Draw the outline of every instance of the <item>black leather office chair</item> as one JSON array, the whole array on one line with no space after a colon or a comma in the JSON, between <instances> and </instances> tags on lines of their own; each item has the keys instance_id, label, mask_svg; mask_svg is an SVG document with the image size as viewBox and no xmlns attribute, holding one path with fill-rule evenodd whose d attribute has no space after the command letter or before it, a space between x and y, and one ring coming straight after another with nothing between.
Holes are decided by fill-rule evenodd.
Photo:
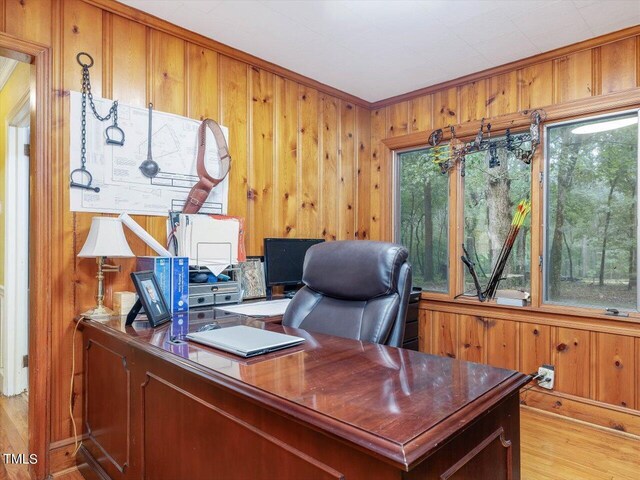
<instances>
[{"instance_id":1,"label":"black leather office chair","mask_svg":"<svg viewBox=\"0 0 640 480\"><path fill-rule=\"evenodd\" d=\"M283 325L349 338L398 347L402 345L408 303L411 286L411 265L407 262L408 252L404 247L396 244L370 241L336 241L313 245L306 253L303 271L303 287L294 296L283 317Z\"/></svg>"}]
</instances>

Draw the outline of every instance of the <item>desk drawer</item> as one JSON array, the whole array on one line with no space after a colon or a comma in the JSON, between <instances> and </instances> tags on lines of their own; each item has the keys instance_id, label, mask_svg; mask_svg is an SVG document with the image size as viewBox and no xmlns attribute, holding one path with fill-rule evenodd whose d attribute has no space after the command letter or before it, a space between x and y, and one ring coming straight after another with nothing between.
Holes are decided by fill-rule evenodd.
<instances>
[{"instance_id":1,"label":"desk drawer","mask_svg":"<svg viewBox=\"0 0 640 480\"><path fill-rule=\"evenodd\" d=\"M406 323L405 328L404 338L406 342L406 340L410 340L418 337L418 322L416 321L412 321L414 322L410 322Z\"/></svg>"},{"instance_id":2,"label":"desk drawer","mask_svg":"<svg viewBox=\"0 0 640 480\"><path fill-rule=\"evenodd\" d=\"M205 306L209 306L214 304L214 293L205 293L197 295L189 295L189 304L190 308Z\"/></svg>"},{"instance_id":3,"label":"desk drawer","mask_svg":"<svg viewBox=\"0 0 640 480\"><path fill-rule=\"evenodd\" d=\"M403 343L402 348L417 351L419 351L419 342L417 338L416 339Z\"/></svg>"},{"instance_id":4,"label":"desk drawer","mask_svg":"<svg viewBox=\"0 0 640 480\"><path fill-rule=\"evenodd\" d=\"M409 322L417 321L418 320L419 312L419 303L415 302L417 303L410 303L408 306L407 313L407 317L406 321Z\"/></svg>"},{"instance_id":5,"label":"desk drawer","mask_svg":"<svg viewBox=\"0 0 640 480\"><path fill-rule=\"evenodd\" d=\"M214 305L220 305L232 303L239 303L240 299L240 293L238 292L232 293L234 292L227 292L223 293L218 293L214 294Z\"/></svg>"}]
</instances>

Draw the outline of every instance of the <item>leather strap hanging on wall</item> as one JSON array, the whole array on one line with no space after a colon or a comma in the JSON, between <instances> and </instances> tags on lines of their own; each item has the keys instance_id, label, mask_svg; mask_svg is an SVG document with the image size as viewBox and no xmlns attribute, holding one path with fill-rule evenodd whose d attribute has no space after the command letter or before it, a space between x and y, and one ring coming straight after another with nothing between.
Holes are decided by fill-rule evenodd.
<instances>
[{"instance_id":1,"label":"leather strap hanging on wall","mask_svg":"<svg viewBox=\"0 0 640 480\"><path fill-rule=\"evenodd\" d=\"M225 137L218 123L211 119L205 119L201 124L198 130L197 171L200 180L194 185L188 195L183 211L183 213L192 214L198 212L204 204L213 188L224 180L230 169L231 159ZM219 173L219 178L215 178L209 175L206 168L205 161L206 139L206 130L207 126L212 131L217 144L220 164Z\"/></svg>"}]
</instances>

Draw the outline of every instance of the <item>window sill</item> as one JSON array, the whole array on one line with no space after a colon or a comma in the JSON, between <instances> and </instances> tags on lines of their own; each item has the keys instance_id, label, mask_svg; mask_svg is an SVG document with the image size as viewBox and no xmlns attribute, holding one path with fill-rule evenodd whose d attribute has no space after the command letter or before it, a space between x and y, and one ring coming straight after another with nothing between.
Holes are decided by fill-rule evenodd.
<instances>
[{"instance_id":1,"label":"window sill","mask_svg":"<svg viewBox=\"0 0 640 480\"><path fill-rule=\"evenodd\" d=\"M636 312L629 312L629 317L625 317L610 315L606 315L603 310L555 305L551 304L535 305L532 304L527 306L519 307L503 305L498 305L495 300L481 302L476 298L461 297L454 299L447 295L438 294L427 292L423 292L421 296L421 300L429 302L434 302L449 305L458 305L466 307L474 306L480 310L484 310L496 312L531 315L531 314L554 315L565 317L570 317L593 320L595 319L610 322L618 322L628 325L636 325L640 326L640 313Z\"/></svg>"}]
</instances>

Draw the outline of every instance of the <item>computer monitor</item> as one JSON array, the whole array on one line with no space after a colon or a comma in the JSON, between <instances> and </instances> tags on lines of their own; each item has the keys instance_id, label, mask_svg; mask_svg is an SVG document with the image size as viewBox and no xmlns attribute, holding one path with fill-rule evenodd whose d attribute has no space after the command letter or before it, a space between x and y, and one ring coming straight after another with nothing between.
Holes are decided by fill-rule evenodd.
<instances>
[{"instance_id":1,"label":"computer monitor","mask_svg":"<svg viewBox=\"0 0 640 480\"><path fill-rule=\"evenodd\" d=\"M271 298L272 290L273 286L285 286L285 295L292 296L302 283L302 277L304 260L307 250L313 245L323 242L323 239L268 238L264 238L264 258L266 287L267 298Z\"/></svg>"}]
</instances>

